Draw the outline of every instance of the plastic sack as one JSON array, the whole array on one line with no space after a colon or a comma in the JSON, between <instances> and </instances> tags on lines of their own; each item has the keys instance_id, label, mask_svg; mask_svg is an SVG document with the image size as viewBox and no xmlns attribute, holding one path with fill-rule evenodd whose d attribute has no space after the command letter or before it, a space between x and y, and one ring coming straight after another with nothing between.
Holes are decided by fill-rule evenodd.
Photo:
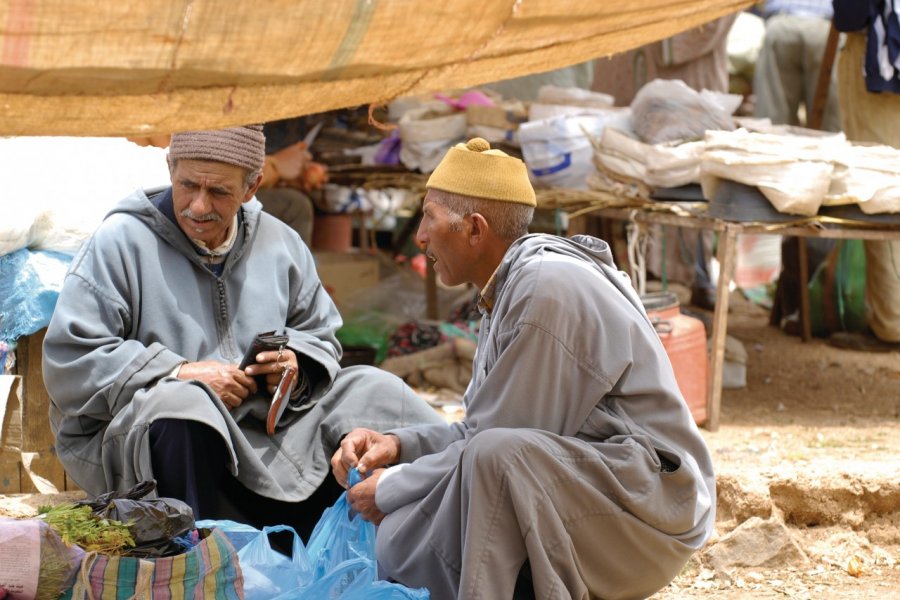
<instances>
[{"instance_id":1,"label":"plastic sack","mask_svg":"<svg viewBox=\"0 0 900 600\"><path fill-rule=\"evenodd\" d=\"M313 600L329 598L368 600L426 600L431 596L426 589L412 589L396 583L378 580L374 558L376 529L374 524L365 520L352 510L344 491L333 506L325 511L311 534L308 545L308 554L314 573L314 582L299 595L291 597ZM362 480L357 469L352 469L348 474L348 482L351 488Z\"/></svg>"},{"instance_id":2,"label":"plastic sack","mask_svg":"<svg viewBox=\"0 0 900 600\"><path fill-rule=\"evenodd\" d=\"M708 131L705 137L706 148L701 161L701 181L704 197L714 199L723 179L757 187L778 212L806 216L816 215L830 190L835 164L833 158L847 152L850 146L843 134L809 135L759 133L738 129L734 131Z\"/></svg>"},{"instance_id":3,"label":"plastic sack","mask_svg":"<svg viewBox=\"0 0 900 600\"><path fill-rule=\"evenodd\" d=\"M378 364L386 358L389 345L389 336L397 325L395 318L390 314L376 312L354 314L336 333L336 337L344 349L368 347L375 349L375 355L373 359L373 364Z\"/></svg>"},{"instance_id":4,"label":"plastic sack","mask_svg":"<svg viewBox=\"0 0 900 600\"><path fill-rule=\"evenodd\" d=\"M466 132L466 112L458 112L440 101L409 110L400 119L399 126L402 145L399 157L403 165L410 170L418 170L423 173L429 173L434 170L449 148L464 139Z\"/></svg>"},{"instance_id":5,"label":"plastic sack","mask_svg":"<svg viewBox=\"0 0 900 600\"><path fill-rule=\"evenodd\" d=\"M811 332L818 337L826 337L838 331L861 332L866 330L865 307L865 253L862 240L840 240L831 250L812 276L809 283L810 318Z\"/></svg>"},{"instance_id":6,"label":"plastic sack","mask_svg":"<svg viewBox=\"0 0 900 600\"><path fill-rule=\"evenodd\" d=\"M150 500L115 499L103 510L98 513L102 517L120 521L128 524L136 545L128 551L127 555L134 556L155 557L176 555L184 551L184 546L178 540L194 528L193 512L190 506L179 500L172 498L158 498Z\"/></svg>"},{"instance_id":7,"label":"plastic sack","mask_svg":"<svg viewBox=\"0 0 900 600\"><path fill-rule=\"evenodd\" d=\"M126 523L136 545L125 553L130 556L147 557L157 557L178 555L191 546L181 539L195 528L194 516L191 507L184 502L174 498L158 498L146 500L142 498L156 489L156 480L145 480L125 491L114 491L99 495L95 498L81 501L75 504L89 506L94 514L100 517Z\"/></svg>"},{"instance_id":8,"label":"plastic sack","mask_svg":"<svg viewBox=\"0 0 900 600\"><path fill-rule=\"evenodd\" d=\"M428 590L407 588L399 584L378 580L374 556L375 526L352 512L344 492L333 505L325 511L311 534L308 547L304 545L294 530L287 526L266 527L261 531L230 521L200 521L199 526L213 526L220 530L237 544L244 544L237 553L244 578L245 600L318 600L325 598L344 600L428 600ZM291 557L286 556L270 547L268 535L280 531L290 531L294 534ZM348 479L352 487L361 480L357 470L350 471Z\"/></svg>"},{"instance_id":9,"label":"plastic sack","mask_svg":"<svg viewBox=\"0 0 900 600\"><path fill-rule=\"evenodd\" d=\"M307 546L309 555L317 576L327 573L343 562L359 558L374 559L375 537L375 525L363 519L360 515L352 512L344 492L335 503L325 511L313 530ZM357 469L352 469L348 474L348 483L351 488L362 480Z\"/></svg>"},{"instance_id":10,"label":"plastic sack","mask_svg":"<svg viewBox=\"0 0 900 600\"><path fill-rule=\"evenodd\" d=\"M587 189L587 176L594 172L592 143L588 136L599 137L606 126L627 127L628 111L620 109L609 109L605 114L562 116L524 123L519 127L519 140L524 160L528 168L531 179L537 184L578 189Z\"/></svg>"},{"instance_id":11,"label":"plastic sack","mask_svg":"<svg viewBox=\"0 0 900 600\"><path fill-rule=\"evenodd\" d=\"M249 525L225 519L220 520L204 519L196 522L197 529L210 529L217 528L221 530L233 545L236 551L240 551L245 546L255 540L261 531Z\"/></svg>"},{"instance_id":12,"label":"plastic sack","mask_svg":"<svg viewBox=\"0 0 900 600\"><path fill-rule=\"evenodd\" d=\"M0 586L8 591L12 600L26 599L51 600L58 598L72 584L85 553L79 546L65 544L46 522L35 519L16 519L0 517Z\"/></svg>"},{"instance_id":13,"label":"plastic sack","mask_svg":"<svg viewBox=\"0 0 900 600\"><path fill-rule=\"evenodd\" d=\"M707 130L733 130L735 125L730 112L710 96L701 94L680 80L666 80L656 79L643 86L637 93L631 104L634 130L645 143L654 144L673 141L685 141L702 139Z\"/></svg>"},{"instance_id":14,"label":"plastic sack","mask_svg":"<svg viewBox=\"0 0 900 600\"><path fill-rule=\"evenodd\" d=\"M244 577L244 592L246 600L270 600L275 598L290 597L291 593L310 585L313 573L308 559L308 555L299 536L292 527L280 525L265 528L257 533L255 537L238 551L238 558ZM269 534L287 530L293 534L292 556L288 557L272 548L269 541Z\"/></svg>"},{"instance_id":15,"label":"plastic sack","mask_svg":"<svg viewBox=\"0 0 900 600\"><path fill-rule=\"evenodd\" d=\"M65 275L71 261L71 256L55 252L21 250L0 257L0 340L11 342L36 332L47 326L54 310Z\"/></svg>"}]
</instances>

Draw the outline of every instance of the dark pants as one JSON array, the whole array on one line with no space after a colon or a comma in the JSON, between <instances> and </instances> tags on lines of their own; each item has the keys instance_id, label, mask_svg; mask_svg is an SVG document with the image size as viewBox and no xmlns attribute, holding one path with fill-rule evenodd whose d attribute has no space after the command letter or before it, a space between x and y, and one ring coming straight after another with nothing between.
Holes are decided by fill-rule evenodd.
<instances>
[{"instance_id":1,"label":"dark pants","mask_svg":"<svg viewBox=\"0 0 900 600\"><path fill-rule=\"evenodd\" d=\"M284 502L264 497L248 489L228 472L226 446L219 434L208 426L191 420L161 419L150 426L150 452L159 496L180 499L192 507L195 519L229 519L259 528L270 525L288 525L294 528L305 543L324 510L333 504L343 490L330 475L311 496L302 502ZM290 540L285 544L273 538L273 543L290 549Z\"/></svg>"}]
</instances>

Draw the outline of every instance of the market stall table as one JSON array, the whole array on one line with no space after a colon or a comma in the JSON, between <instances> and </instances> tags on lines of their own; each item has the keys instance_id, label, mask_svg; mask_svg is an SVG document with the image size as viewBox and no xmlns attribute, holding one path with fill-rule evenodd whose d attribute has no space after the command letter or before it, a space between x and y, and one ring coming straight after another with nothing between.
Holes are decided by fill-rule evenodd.
<instances>
[{"instance_id":1,"label":"market stall table","mask_svg":"<svg viewBox=\"0 0 900 600\"><path fill-rule=\"evenodd\" d=\"M799 218L795 221L777 223L747 222L734 222L710 217L701 210L692 210L690 204L651 202L632 207L591 207L578 211L578 217L604 218L634 222L640 225L657 224L714 231L719 234L716 257L720 265L711 337L712 347L708 377L707 412L706 429L716 431L719 426L729 294L729 286L732 280L735 264L736 237L740 234L770 234L808 238L883 240L900 240L900 224L878 224L867 222L830 219L826 217ZM583 227L574 217L569 224L569 236L578 233ZM809 304L801 299L801 306ZM801 285L801 294L807 290ZM801 263L805 263L805 257L801 257Z\"/></svg>"}]
</instances>

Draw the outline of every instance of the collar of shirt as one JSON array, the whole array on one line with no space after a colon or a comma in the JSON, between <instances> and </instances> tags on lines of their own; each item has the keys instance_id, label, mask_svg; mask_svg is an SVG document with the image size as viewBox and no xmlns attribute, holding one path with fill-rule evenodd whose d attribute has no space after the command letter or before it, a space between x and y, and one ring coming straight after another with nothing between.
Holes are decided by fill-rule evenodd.
<instances>
[{"instance_id":1,"label":"collar of shirt","mask_svg":"<svg viewBox=\"0 0 900 600\"><path fill-rule=\"evenodd\" d=\"M477 304L478 309L483 313L490 313L495 303L496 291L496 280L500 265L498 265L494 271L486 284L480 293L480 297Z\"/></svg>"}]
</instances>

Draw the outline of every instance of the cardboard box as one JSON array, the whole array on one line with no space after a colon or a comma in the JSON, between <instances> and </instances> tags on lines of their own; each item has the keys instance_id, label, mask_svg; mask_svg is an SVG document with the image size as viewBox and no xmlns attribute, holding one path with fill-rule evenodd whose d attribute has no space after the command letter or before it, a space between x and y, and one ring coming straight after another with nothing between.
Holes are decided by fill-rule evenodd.
<instances>
[{"instance_id":1,"label":"cardboard box","mask_svg":"<svg viewBox=\"0 0 900 600\"><path fill-rule=\"evenodd\" d=\"M21 493L22 489L20 477L21 453L16 450L10 450L0 447L0 495L15 494Z\"/></svg>"},{"instance_id":2,"label":"cardboard box","mask_svg":"<svg viewBox=\"0 0 900 600\"><path fill-rule=\"evenodd\" d=\"M11 375L0 375L0 494L21 493L21 449L23 444L22 435L21 397L22 377Z\"/></svg>"},{"instance_id":3,"label":"cardboard box","mask_svg":"<svg viewBox=\"0 0 900 600\"><path fill-rule=\"evenodd\" d=\"M14 375L0 375L0 448L21 450L23 446L22 418L21 403L22 378Z\"/></svg>"},{"instance_id":4,"label":"cardboard box","mask_svg":"<svg viewBox=\"0 0 900 600\"><path fill-rule=\"evenodd\" d=\"M379 263L377 258L366 254L319 251L315 251L314 255L316 262L316 268L320 279L328 292L338 305L348 300L358 290L374 287L379 283Z\"/></svg>"},{"instance_id":5,"label":"cardboard box","mask_svg":"<svg viewBox=\"0 0 900 600\"><path fill-rule=\"evenodd\" d=\"M16 357L18 375L0 375L0 493L49 493L78 488L69 484L64 470L55 453L54 440L48 419L49 397L43 384L41 360L44 329L36 333L17 340Z\"/></svg>"}]
</instances>

